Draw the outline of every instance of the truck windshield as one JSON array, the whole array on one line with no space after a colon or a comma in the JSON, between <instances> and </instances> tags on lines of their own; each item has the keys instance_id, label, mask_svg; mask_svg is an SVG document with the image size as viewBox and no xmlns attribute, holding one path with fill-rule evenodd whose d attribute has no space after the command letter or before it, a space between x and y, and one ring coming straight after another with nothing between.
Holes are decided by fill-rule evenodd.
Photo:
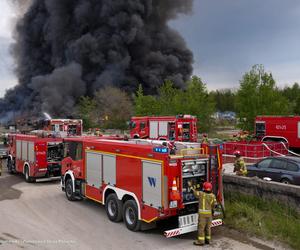
<instances>
[{"instance_id":1,"label":"truck windshield","mask_svg":"<svg viewBox=\"0 0 300 250\"><path fill-rule=\"evenodd\" d=\"M69 157L70 157L74 160L78 160L82 159L82 143L80 142L65 142L64 145L64 158Z\"/></svg>"},{"instance_id":2,"label":"truck windshield","mask_svg":"<svg viewBox=\"0 0 300 250\"><path fill-rule=\"evenodd\" d=\"M136 123L134 121L130 121L129 125L130 129L134 129L136 127Z\"/></svg>"}]
</instances>

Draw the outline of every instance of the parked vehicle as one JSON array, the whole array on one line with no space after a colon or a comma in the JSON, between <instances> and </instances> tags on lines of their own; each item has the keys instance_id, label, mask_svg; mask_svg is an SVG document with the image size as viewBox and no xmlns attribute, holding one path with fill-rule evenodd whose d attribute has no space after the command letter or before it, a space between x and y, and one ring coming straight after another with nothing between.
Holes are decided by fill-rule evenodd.
<instances>
[{"instance_id":1,"label":"parked vehicle","mask_svg":"<svg viewBox=\"0 0 300 250\"><path fill-rule=\"evenodd\" d=\"M300 185L300 157L285 156L287 157L269 157L264 159L253 165L247 167L248 171L248 176L253 177L251 176L256 176L260 178L269 178L273 181L285 183L290 184Z\"/></svg>"},{"instance_id":2,"label":"parked vehicle","mask_svg":"<svg viewBox=\"0 0 300 250\"><path fill-rule=\"evenodd\" d=\"M300 149L300 116L257 116L255 122L255 134L257 138L263 141L280 141L288 143L289 147L295 149Z\"/></svg>"},{"instance_id":3,"label":"parked vehicle","mask_svg":"<svg viewBox=\"0 0 300 250\"><path fill-rule=\"evenodd\" d=\"M10 134L8 138L9 140L9 153L7 159L7 165L9 173L19 173L24 174L26 182L32 182L39 178L47 178L60 177L61 173L61 162L63 154L62 142L62 138L42 137L34 135Z\"/></svg>"},{"instance_id":4,"label":"parked vehicle","mask_svg":"<svg viewBox=\"0 0 300 250\"><path fill-rule=\"evenodd\" d=\"M201 148L200 143L194 143L194 147L185 148L184 142L178 142L177 151L173 153L164 145L144 140L117 141L78 137L78 138L64 138L64 158L62 162L62 175L61 179L62 189L66 194L67 199L72 201L84 198L91 199L104 205L109 219L114 222L123 220L128 229L135 231L140 230L142 226L153 227L157 221L173 217L178 217L178 228L165 232L166 237L170 237L197 230L198 200L188 186L188 180L200 185L206 181L211 181L213 185L213 191L216 195L219 202L223 203L222 182L222 165L220 151L217 146L210 146L208 150ZM215 217L214 226L221 225L223 220ZM204 154L205 150L210 154Z\"/></svg>"},{"instance_id":5,"label":"parked vehicle","mask_svg":"<svg viewBox=\"0 0 300 250\"><path fill-rule=\"evenodd\" d=\"M154 117L150 116L140 117L132 117L130 124L130 134L131 138L151 139L156 140L171 140L187 142L197 142L197 117L190 115L179 115L175 116L168 116Z\"/></svg>"}]
</instances>

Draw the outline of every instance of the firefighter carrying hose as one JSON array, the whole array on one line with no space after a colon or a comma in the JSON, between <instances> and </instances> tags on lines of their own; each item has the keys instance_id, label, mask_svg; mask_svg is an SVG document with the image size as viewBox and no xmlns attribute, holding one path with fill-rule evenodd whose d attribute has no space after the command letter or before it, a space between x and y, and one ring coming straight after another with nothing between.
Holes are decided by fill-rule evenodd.
<instances>
[{"instance_id":1,"label":"firefighter carrying hose","mask_svg":"<svg viewBox=\"0 0 300 250\"><path fill-rule=\"evenodd\" d=\"M241 155L240 151L236 150L234 153L234 154L236 157L234 165L234 171L236 174L237 175L242 176L246 176L247 174L247 170L243 157Z\"/></svg>"},{"instance_id":2,"label":"firefighter carrying hose","mask_svg":"<svg viewBox=\"0 0 300 250\"><path fill-rule=\"evenodd\" d=\"M188 182L188 184L195 196L195 197L199 199L198 214L199 215L198 220L198 237L196 241L194 241L194 245L199 245L210 244L211 236L211 227L213 212L214 207L217 205L216 197L215 196L212 192L212 184L209 182L205 182L203 185L203 191L198 191L196 190L196 186L192 186L192 182Z\"/></svg>"}]
</instances>

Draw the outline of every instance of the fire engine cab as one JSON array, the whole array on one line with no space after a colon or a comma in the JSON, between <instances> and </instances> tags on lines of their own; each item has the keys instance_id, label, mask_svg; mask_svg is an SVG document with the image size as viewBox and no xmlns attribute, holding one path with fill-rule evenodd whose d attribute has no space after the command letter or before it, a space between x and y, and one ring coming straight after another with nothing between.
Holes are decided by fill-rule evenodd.
<instances>
[{"instance_id":1,"label":"fire engine cab","mask_svg":"<svg viewBox=\"0 0 300 250\"><path fill-rule=\"evenodd\" d=\"M300 147L300 116L257 116L255 122L255 131L256 137L264 141L270 140L277 141L282 141L288 143L290 148L299 149Z\"/></svg>"},{"instance_id":2,"label":"fire engine cab","mask_svg":"<svg viewBox=\"0 0 300 250\"><path fill-rule=\"evenodd\" d=\"M170 237L197 230L197 213L198 201L194 196L188 185L188 181L196 182L201 189L202 182L211 181L213 185L213 190L219 202L223 203L222 184L222 163L219 148L215 146L206 146L202 149L199 143L191 143L187 146L182 142L176 142L176 150L171 153L168 147L166 147L163 141L137 140L121 141L86 138L64 138L64 158L62 162L62 175L61 179L62 189L65 193L68 200L72 201L84 198L93 200L104 205L109 219L114 222L123 220L129 230L136 231L151 226L155 226L157 221L166 219L174 216L178 217L178 228L166 231L165 236ZM213 226L221 225L220 213L216 213Z\"/></svg>"},{"instance_id":3,"label":"fire engine cab","mask_svg":"<svg viewBox=\"0 0 300 250\"><path fill-rule=\"evenodd\" d=\"M141 117L132 117L130 124L130 134L131 138L137 138L159 140L170 140L192 142L197 142L197 119L195 116L187 115L178 115L176 116L171 116L153 117L149 116Z\"/></svg>"},{"instance_id":4,"label":"fire engine cab","mask_svg":"<svg viewBox=\"0 0 300 250\"><path fill-rule=\"evenodd\" d=\"M35 135L14 134L10 134L8 137L9 151L7 161L7 165L9 173L19 173L24 174L26 182L32 182L38 179L43 178L49 178L55 179L55 177L60 177L61 173L61 163L63 152L62 138L42 137Z\"/></svg>"}]
</instances>

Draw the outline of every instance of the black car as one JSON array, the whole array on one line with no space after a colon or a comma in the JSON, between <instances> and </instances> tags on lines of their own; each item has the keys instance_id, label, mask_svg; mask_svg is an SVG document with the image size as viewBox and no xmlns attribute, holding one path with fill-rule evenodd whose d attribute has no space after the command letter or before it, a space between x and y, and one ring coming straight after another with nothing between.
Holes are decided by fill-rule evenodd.
<instances>
[{"instance_id":1,"label":"black car","mask_svg":"<svg viewBox=\"0 0 300 250\"><path fill-rule=\"evenodd\" d=\"M267 177L274 181L290 184L300 185L300 157L285 156L287 157L271 157L264 159L253 165L247 167L248 171L248 176L253 177L251 176L256 176L260 178L264 178Z\"/></svg>"}]
</instances>

